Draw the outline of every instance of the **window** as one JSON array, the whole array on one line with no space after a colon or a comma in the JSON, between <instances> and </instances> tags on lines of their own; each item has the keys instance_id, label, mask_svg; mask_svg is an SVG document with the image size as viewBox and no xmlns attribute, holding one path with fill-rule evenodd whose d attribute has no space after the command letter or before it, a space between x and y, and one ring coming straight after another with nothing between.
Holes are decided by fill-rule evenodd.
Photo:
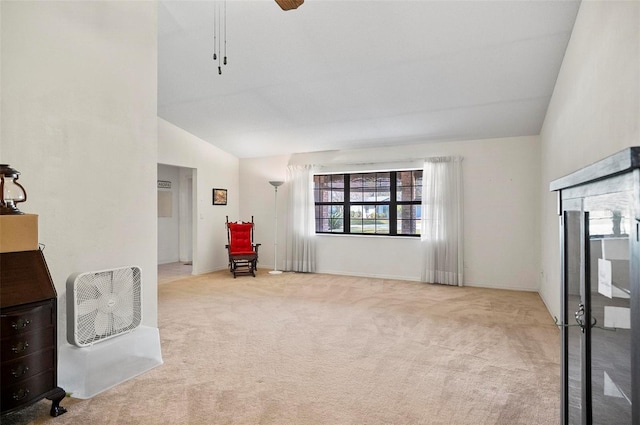
<instances>
[{"instance_id":1,"label":"window","mask_svg":"<svg viewBox=\"0 0 640 425\"><path fill-rule=\"evenodd\" d=\"M365 173L337 174L314 175L315 216L316 233L367 234L401 236L420 236L422 181L422 170L406 170Z\"/></svg>"}]
</instances>

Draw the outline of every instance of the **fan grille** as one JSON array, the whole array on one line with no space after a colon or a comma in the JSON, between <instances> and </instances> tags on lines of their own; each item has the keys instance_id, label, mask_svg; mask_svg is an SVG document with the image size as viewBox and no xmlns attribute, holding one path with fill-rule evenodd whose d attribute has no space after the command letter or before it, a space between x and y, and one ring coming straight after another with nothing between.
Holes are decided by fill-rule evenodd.
<instances>
[{"instance_id":1,"label":"fan grille","mask_svg":"<svg viewBox=\"0 0 640 425\"><path fill-rule=\"evenodd\" d=\"M139 267L124 267L117 269L80 274L73 282L73 311L70 312L74 321L73 344L83 347L134 330L141 322L141 276Z\"/></svg>"}]
</instances>

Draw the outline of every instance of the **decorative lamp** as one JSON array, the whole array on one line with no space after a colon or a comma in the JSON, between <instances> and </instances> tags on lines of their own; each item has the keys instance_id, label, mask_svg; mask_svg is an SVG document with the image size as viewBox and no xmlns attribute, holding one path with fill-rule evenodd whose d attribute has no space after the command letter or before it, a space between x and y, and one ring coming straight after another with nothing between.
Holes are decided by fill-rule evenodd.
<instances>
[{"instance_id":1,"label":"decorative lamp","mask_svg":"<svg viewBox=\"0 0 640 425\"><path fill-rule=\"evenodd\" d=\"M12 168L7 164L0 164L0 215L9 215L24 214L16 206L17 203L26 201L27 195L23 186L17 182L20 172Z\"/></svg>"},{"instance_id":2,"label":"decorative lamp","mask_svg":"<svg viewBox=\"0 0 640 425\"><path fill-rule=\"evenodd\" d=\"M274 187L275 191L275 223L274 252L274 269L268 273L273 274L281 274L282 272L277 269L277 252L278 220L277 197L278 187L285 183L282 181L268 181Z\"/></svg>"}]
</instances>

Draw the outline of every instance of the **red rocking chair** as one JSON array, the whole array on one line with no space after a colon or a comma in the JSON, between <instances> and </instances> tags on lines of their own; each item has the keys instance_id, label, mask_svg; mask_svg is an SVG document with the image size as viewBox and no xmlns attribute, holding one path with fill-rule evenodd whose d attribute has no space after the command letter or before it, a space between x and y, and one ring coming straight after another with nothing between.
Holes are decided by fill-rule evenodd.
<instances>
[{"instance_id":1,"label":"red rocking chair","mask_svg":"<svg viewBox=\"0 0 640 425\"><path fill-rule=\"evenodd\" d=\"M226 220L228 243L225 247L228 251L229 257L229 270L233 273L234 278L238 275L251 275L255 278L255 271L257 270L258 254L258 249L261 244L253 244L253 228L254 230L253 215L251 222L229 222L227 215Z\"/></svg>"}]
</instances>

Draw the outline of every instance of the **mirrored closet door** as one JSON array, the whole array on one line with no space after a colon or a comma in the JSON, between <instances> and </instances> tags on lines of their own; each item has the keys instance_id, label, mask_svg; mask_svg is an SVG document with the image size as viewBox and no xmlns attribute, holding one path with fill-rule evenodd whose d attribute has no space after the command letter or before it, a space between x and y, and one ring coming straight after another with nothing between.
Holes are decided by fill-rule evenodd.
<instances>
[{"instance_id":1,"label":"mirrored closet door","mask_svg":"<svg viewBox=\"0 0 640 425\"><path fill-rule=\"evenodd\" d=\"M639 329L640 247L638 228L640 224L640 176L639 148L630 149L552 183L552 190L558 190L561 222L562 270L562 308L560 325L562 330L562 423L571 425L612 424L640 424L638 400L640 363Z\"/></svg>"}]
</instances>

